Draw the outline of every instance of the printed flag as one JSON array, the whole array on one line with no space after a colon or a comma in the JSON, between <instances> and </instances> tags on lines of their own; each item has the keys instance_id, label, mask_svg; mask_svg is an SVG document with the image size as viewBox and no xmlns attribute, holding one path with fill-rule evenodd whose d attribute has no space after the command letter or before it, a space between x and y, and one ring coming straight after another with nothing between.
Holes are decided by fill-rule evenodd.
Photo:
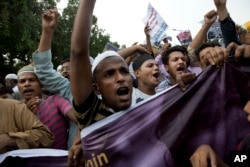
<instances>
[{"instance_id":1,"label":"printed flag","mask_svg":"<svg viewBox=\"0 0 250 167\"><path fill-rule=\"evenodd\" d=\"M192 42L192 38L190 30L184 30L186 31L181 31L177 36L177 38L181 44L182 45L187 46Z\"/></svg>"}]
</instances>

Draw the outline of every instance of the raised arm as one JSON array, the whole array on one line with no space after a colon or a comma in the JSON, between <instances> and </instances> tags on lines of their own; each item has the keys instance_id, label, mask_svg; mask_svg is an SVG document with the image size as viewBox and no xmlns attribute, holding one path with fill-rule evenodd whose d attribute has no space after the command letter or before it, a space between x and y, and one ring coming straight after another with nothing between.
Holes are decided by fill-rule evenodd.
<instances>
[{"instance_id":1,"label":"raised arm","mask_svg":"<svg viewBox=\"0 0 250 167\"><path fill-rule=\"evenodd\" d=\"M227 9L226 4L227 0L214 0L214 3L217 9L218 17L219 15L219 20L222 21L228 17L229 13Z\"/></svg>"},{"instance_id":2,"label":"raised arm","mask_svg":"<svg viewBox=\"0 0 250 167\"><path fill-rule=\"evenodd\" d=\"M60 95L70 100L71 102L72 98L72 97L69 86L69 81L56 71L53 67L51 49L51 45L53 37L54 31L58 24L58 14L57 10L51 9L50 9L42 15L42 33L37 51L33 53L32 57L33 59L33 64L35 67L35 72L39 80L42 84L45 89L49 91Z\"/></svg>"},{"instance_id":3,"label":"raised arm","mask_svg":"<svg viewBox=\"0 0 250 167\"><path fill-rule=\"evenodd\" d=\"M42 52L47 50L50 49L51 49L51 45L54 32L54 31L58 24L58 14L57 10L53 9L51 9L49 10L43 14L42 19L42 34L38 48L38 52Z\"/></svg>"},{"instance_id":4,"label":"raised arm","mask_svg":"<svg viewBox=\"0 0 250 167\"><path fill-rule=\"evenodd\" d=\"M90 33L92 22L92 17L93 11L95 4L96 0L80 0L80 2L74 22L73 30L71 38L71 55L70 59L71 73L71 89L75 104L78 105L82 104L90 94L92 90L92 78L91 67L89 59L89 43Z\"/></svg>"},{"instance_id":5,"label":"raised arm","mask_svg":"<svg viewBox=\"0 0 250 167\"><path fill-rule=\"evenodd\" d=\"M144 28L144 32L146 36L147 51L151 53L153 53L153 49L152 48L150 36L149 32L151 31L150 26L149 28L148 23Z\"/></svg>"},{"instance_id":6,"label":"raised arm","mask_svg":"<svg viewBox=\"0 0 250 167\"><path fill-rule=\"evenodd\" d=\"M215 21L217 17L217 12L214 10L212 10L210 11L204 15L204 23L200 30L199 30L197 34L194 38L190 45L191 48L195 49L206 40L206 36L208 31L211 26Z\"/></svg>"},{"instance_id":7,"label":"raised arm","mask_svg":"<svg viewBox=\"0 0 250 167\"><path fill-rule=\"evenodd\" d=\"M239 40L238 34L237 34L235 22L232 20L230 16L226 5L227 1L228 0L214 0L214 3L217 9L218 17L219 15L219 20L221 24L220 25L224 41L226 47L229 43L234 42L238 44L241 44Z\"/></svg>"},{"instance_id":8,"label":"raised arm","mask_svg":"<svg viewBox=\"0 0 250 167\"><path fill-rule=\"evenodd\" d=\"M133 46L125 48L126 49L122 49L118 51L118 54L124 58L125 59L126 59L130 56L136 54L134 53L139 53L143 54L144 53L151 54L147 49L139 45L133 45Z\"/></svg>"},{"instance_id":9,"label":"raised arm","mask_svg":"<svg viewBox=\"0 0 250 167\"><path fill-rule=\"evenodd\" d=\"M198 48L198 46L202 44L206 39L207 33L212 24L214 23L217 17L217 12L214 10L212 10L210 11L204 15L204 23L201 28L196 35L189 46L189 50L194 50ZM191 61L191 63L197 62L198 60L195 55L196 54L192 53L188 55L190 56L189 57Z\"/></svg>"}]
</instances>

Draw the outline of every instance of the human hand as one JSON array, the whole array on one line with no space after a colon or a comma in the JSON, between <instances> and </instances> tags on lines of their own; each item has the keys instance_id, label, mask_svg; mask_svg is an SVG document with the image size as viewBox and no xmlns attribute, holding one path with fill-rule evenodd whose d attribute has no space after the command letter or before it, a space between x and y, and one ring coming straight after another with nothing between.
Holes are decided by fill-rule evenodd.
<instances>
[{"instance_id":1,"label":"human hand","mask_svg":"<svg viewBox=\"0 0 250 167\"><path fill-rule=\"evenodd\" d=\"M188 73L184 73L178 74L176 76L176 83L179 84L180 87L182 91L185 91L186 90L185 85L189 83L195 79L196 75L194 73L186 72Z\"/></svg>"},{"instance_id":2,"label":"human hand","mask_svg":"<svg viewBox=\"0 0 250 167\"><path fill-rule=\"evenodd\" d=\"M49 32L53 31L57 26L58 24L58 14L59 16L57 9L51 9L45 12L44 13L42 17L42 26L44 31Z\"/></svg>"},{"instance_id":3,"label":"human hand","mask_svg":"<svg viewBox=\"0 0 250 167\"><path fill-rule=\"evenodd\" d=\"M149 34L151 30L149 26L148 27L148 22L144 28L144 32L146 36L146 37L150 37L150 34Z\"/></svg>"},{"instance_id":4,"label":"human hand","mask_svg":"<svg viewBox=\"0 0 250 167\"><path fill-rule=\"evenodd\" d=\"M151 54L151 52L150 52L144 47L140 45L135 45L132 47L135 47L136 52L142 54Z\"/></svg>"},{"instance_id":5,"label":"human hand","mask_svg":"<svg viewBox=\"0 0 250 167\"><path fill-rule=\"evenodd\" d=\"M10 146L10 140L11 142L9 135L7 134L1 134L0 137L0 149L4 148L5 147Z\"/></svg>"},{"instance_id":6,"label":"human hand","mask_svg":"<svg viewBox=\"0 0 250 167\"><path fill-rule=\"evenodd\" d=\"M134 42L131 46L134 46L138 44L138 42Z\"/></svg>"},{"instance_id":7,"label":"human hand","mask_svg":"<svg viewBox=\"0 0 250 167\"><path fill-rule=\"evenodd\" d=\"M248 115L247 120L248 118L249 123L250 121L250 100L249 100L244 107L244 109L243 109Z\"/></svg>"},{"instance_id":8,"label":"human hand","mask_svg":"<svg viewBox=\"0 0 250 167\"><path fill-rule=\"evenodd\" d=\"M206 48L206 50L200 57L200 63L202 68L204 68L211 64L212 65L216 65L214 66L218 67L222 66L227 60L229 55L229 50L223 47L216 46L214 47L210 47Z\"/></svg>"},{"instance_id":9,"label":"human hand","mask_svg":"<svg viewBox=\"0 0 250 167\"><path fill-rule=\"evenodd\" d=\"M236 60L239 60L240 58L241 57L246 58L250 58L250 45L245 44L239 45L233 42L231 43L227 46L228 51L230 51L234 50L234 55Z\"/></svg>"},{"instance_id":10,"label":"human hand","mask_svg":"<svg viewBox=\"0 0 250 167\"><path fill-rule=\"evenodd\" d=\"M193 167L226 167L228 166L220 159L209 145L201 145L201 146L197 148L195 152L194 152L190 158L190 161Z\"/></svg>"},{"instance_id":11,"label":"human hand","mask_svg":"<svg viewBox=\"0 0 250 167\"><path fill-rule=\"evenodd\" d=\"M83 156L83 152L81 142L80 134L78 134L78 135L72 145L72 146L69 151L68 160L68 167L78 167L83 164L84 164Z\"/></svg>"},{"instance_id":12,"label":"human hand","mask_svg":"<svg viewBox=\"0 0 250 167\"><path fill-rule=\"evenodd\" d=\"M217 15L217 12L214 10L212 10L210 11L204 15L204 24L208 25L209 27L216 21L218 13Z\"/></svg>"},{"instance_id":13,"label":"human hand","mask_svg":"<svg viewBox=\"0 0 250 167\"><path fill-rule=\"evenodd\" d=\"M38 108L41 102L41 99L37 96L32 98L27 102L26 103L26 104L29 110L31 110L36 116L38 109Z\"/></svg>"}]
</instances>

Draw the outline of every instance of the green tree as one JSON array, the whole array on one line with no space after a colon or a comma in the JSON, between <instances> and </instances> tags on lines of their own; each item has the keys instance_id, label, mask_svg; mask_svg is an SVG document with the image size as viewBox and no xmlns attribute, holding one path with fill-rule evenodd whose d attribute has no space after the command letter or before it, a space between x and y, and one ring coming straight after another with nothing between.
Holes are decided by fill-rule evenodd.
<instances>
[{"instance_id":1,"label":"green tree","mask_svg":"<svg viewBox=\"0 0 250 167\"><path fill-rule=\"evenodd\" d=\"M11 0L1 0L0 5L0 63L1 67L0 72L0 76L3 76L11 72L17 72L19 68L30 63L32 58L32 54L36 49L38 45L40 39L41 33L41 17L43 12L47 10L55 7L58 0L36 0L38 1L22 0L17 1ZM59 19L59 23L54 35L54 38L52 42L52 60L55 67L63 60L70 57L70 42L74 20L77 9L79 4L79 0L69 0L67 6L60 15ZM102 52L107 42L111 43L118 48L120 47L118 43L110 41L110 35L106 33L104 29L99 28L97 22L98 19L93 15L93 24L91 32L90 47L90 52L91 56L95 57L98 53Z\"/></svg>"},{"instance_id":2,"label":"green tree","mask_svg":"<svg viewBox=\"0 0 250 167\"><path fill-rule=\"evenodd\" d=\"M17 1L13 0L1 0L0 5L0 55L1 71L0 75L4 75L8 72L15 72L19 69L20 65L26 64L30 62L32 53L37 47L40 35L40 29L41 15L44 10L55 5L56 4L54 0L44 0L41 2L26 0L21 0ZM16 62L18 59L21 63ZM4 71L9 70L11 71Z\"/></svg>"},{"instance_id":3,"label":"green tree","mask_svg":"<svg viewBox=\"0 0 250 167\"><path fill-rule=\"evenodd\" d=\"M63 30L66 30L63 35L63 38L58 37L61 39L60 42L65 41L60 45L64 45L63 50L65 51L59 55L57 55L62 57L58 58L56 54L55 59L61 59L62 60L69 57L70 51L70 39L72 31L75 15L79 4L79 0L69 0L68 3L67 7L63 10L61 22L59 25L58 29L59 29L61 33ZM94 58L97 54L102 52L107 42L109 42L113 44L117 47L119 48L119 44L116 42L111 42L110 39L110 35L103 29L99 28L98 24L97 23L98 20L96 16L93 16L93 20L91 32L90 43L90 55Z\"/></svg>"}]
</instances>

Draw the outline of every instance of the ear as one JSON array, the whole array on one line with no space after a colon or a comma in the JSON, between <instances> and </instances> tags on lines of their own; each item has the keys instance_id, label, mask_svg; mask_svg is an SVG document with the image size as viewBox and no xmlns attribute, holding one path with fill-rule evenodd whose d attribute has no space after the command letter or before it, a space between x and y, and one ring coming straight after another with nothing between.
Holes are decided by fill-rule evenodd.
<instances>
[{"instance_id":1,"label":"ear","mask_svg":"<svg viewBox=\"0 0 250 167\"><path fill-rule=\"evenodd\" d=\"M100 91L99 86L97 83L93 83L92 86L94 91L96 95L100 95Z\"/></svg>"},{"instance_id":2,"label":"ear","mask_svg":"<svg viewBox=\"0 0 250 167\"><path fill-rule=\"evenodd\" d=\"M140 77L139 70L135 70L134 73L134 75L137 77L135 78L139 78Z\"/></svg>"}]
</instances>

